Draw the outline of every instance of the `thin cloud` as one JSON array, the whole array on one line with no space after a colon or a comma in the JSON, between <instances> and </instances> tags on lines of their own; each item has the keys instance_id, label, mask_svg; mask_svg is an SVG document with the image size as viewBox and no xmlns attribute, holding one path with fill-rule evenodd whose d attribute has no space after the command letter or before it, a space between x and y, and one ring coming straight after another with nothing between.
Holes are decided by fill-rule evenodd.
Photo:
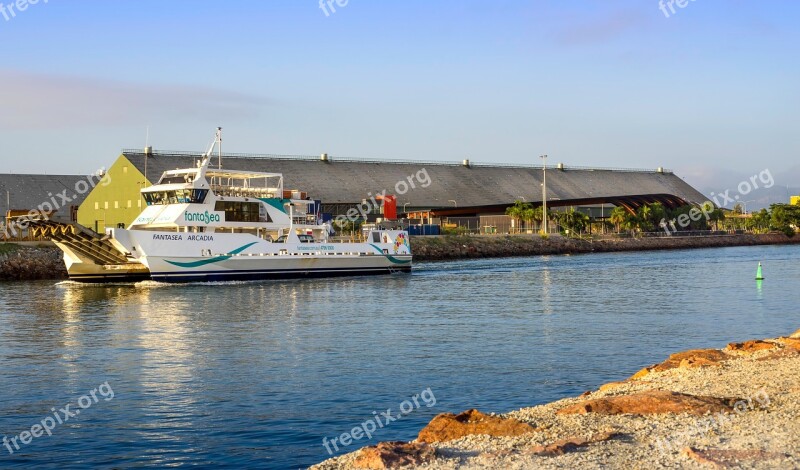
<instances>
[{"instance_id":1,"label":"thin cloud","mask_svg":"<svg viewBox=\"0 0 800 470\"><path fill-rule=\"evenodd\" d=\"M0 89L0 127L11 130L65 129L84 126L103 125L111 126L136 124L157 118L178 120L203 116L212 116L224 120L249 119L257 116L262 108L270 103L263 97L230 91L193 86L155 85L131 83L101 79L29 73L15 70L0 69L0 83L5 84Z\"/></svg>"},{"instance_id":2,"label":"thin cloud","mask_svg":"<svg viewBox=\"0 0 800 470\"><path fill-rule=\"evenodd\" d=\"M619 37L630 31L641 27L650 20L639 10L620 10L609 15L586 21L571 21L563 26L560 31L556 33L555 39L558 44L566 46L571 46L602 43L610 41Z\"/></svg>"}]
</instances>

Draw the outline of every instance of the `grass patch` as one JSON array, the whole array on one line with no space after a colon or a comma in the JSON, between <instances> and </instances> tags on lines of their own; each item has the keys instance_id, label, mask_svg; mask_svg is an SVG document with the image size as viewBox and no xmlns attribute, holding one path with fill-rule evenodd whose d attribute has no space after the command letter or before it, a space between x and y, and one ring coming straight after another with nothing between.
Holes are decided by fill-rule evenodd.
<instances>
[{"instance_id":1,"label":"grass patch","mask_svg":"<svg viewBox=\"0 0 800 470\"><path fill-rule=\"evenodd\" d=\"M3 255L17 251L20 247L18 245L3 243L1 244L0 245L0 255Z\"/></svg>"}]
</instances>

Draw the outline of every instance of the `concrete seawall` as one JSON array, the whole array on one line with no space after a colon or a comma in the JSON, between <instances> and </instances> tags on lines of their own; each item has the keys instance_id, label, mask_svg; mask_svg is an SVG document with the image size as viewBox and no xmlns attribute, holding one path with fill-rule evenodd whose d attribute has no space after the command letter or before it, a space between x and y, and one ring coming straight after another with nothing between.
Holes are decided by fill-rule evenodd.
<instances>
[{"instance_id":1,"label":"concrete seawall","mask_svg":"<svg viewBox=\"0 0 800 470\"><path fill-rule=\"evenodd\" d=\"M537 235L491 236L448 236L412 237L412 250L416 261L443 260L501 257L610 252L660 250L765 245L800 243L800 235L790 238L780 232L767 234L750 234L680 237L640 238L628 238L593 240L572 239L558 236L543 239Z\"/></svg>"}]
</instances>

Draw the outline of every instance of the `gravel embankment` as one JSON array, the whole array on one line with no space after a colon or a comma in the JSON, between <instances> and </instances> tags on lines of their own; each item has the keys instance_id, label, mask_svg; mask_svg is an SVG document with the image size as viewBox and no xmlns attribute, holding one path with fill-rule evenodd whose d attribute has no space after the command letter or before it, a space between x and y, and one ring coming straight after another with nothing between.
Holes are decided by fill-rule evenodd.
<instances>
[{"instance_id":1,"label":"gravel embankment","mask_svg":"<svg viewBox=\"0 0 800 470\"><path fill-rule=\"evenodd\" d=\"M672 363L669 369L645 371L640 377L606 385L597 391L547 404L515 411L501 416L530 424L535 431L516 437L492 437L485 435L470 435L456 440L427 444L413 443L436 457L424 461L417 468L436 469L475 468L544 469L601 468L764 468L800 468L800 448L797 443L800 425L800 339L780 338L756 347L776 347L766 350L722 350L725 354L721 362L707 361L700 355ZM597 407L583 414L564 414L565 408L579 404L584 408L589 401L628 400L655 391L678 392L695 396L732 398L738 401L735 407L726 412L700 414L655 412L651 414L602 414ZM323 470L360 468L354 464L364 449L325 462L312 468ZM567 439L589 439L602 435L609 436L581 446L564 445L562 450L542 456L542 447ZM791 337L800 338L800 330Z\"/></svg>"},{"instance_id":2,"label":"gravel embankment","mask_svg":"<svg viewBox=\"0 0 800 470\"><path fill-rule=\"evenodd\" d=\"M0 246L0 281L27 280L54 279L63 279L67 277L66 269L61 251L54 247L32 247L4 244Z\"/></svg>"}]
</instances>

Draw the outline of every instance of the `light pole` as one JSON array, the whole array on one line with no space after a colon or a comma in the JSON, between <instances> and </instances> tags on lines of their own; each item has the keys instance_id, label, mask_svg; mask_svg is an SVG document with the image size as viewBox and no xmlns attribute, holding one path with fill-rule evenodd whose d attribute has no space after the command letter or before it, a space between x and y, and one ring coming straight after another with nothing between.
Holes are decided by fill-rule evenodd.
<instances>
[{"instance_id":1,"label":"light pole","mask_svg":"<svg viewBox=\"0 0 800 470\"><path fill-rule=\"evenodd\" d=\"M526 198L523 196L517 196L524 202L526 202Z\"/></svg>"},{"instance_id":2,"label":"light pole","mask_svg":"<svg viewBox=\"0 0 800 470\"><path fill-rule=\"evenodd\" d=\"M546 200L547 202L546 181L546 163L547 155L543 155L539 157L542 158L543 164L543 180L542 187L543 191L542 202L543 231L544 235L548 233L547 220L547 207Z\"/></svg>"},{"instance_id":3,"label":"light pole","mask_svg":"<svg viewBox=\"0 0 800 470\"><path fill-rule=\"evenodd\" d=\"M407 214L406 208L410 203L411 202L407 202L403 204L403 210L404 214Z\"/></svg>"}]
</instances>

